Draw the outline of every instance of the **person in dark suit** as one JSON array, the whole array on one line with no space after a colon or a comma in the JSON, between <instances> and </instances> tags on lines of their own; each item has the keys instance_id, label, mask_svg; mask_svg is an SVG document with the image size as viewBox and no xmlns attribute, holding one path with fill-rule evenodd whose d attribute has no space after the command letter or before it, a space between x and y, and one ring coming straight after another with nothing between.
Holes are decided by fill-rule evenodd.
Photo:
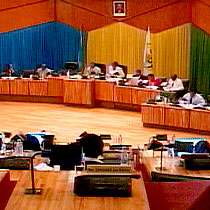
<instances>
[{"instance_id":1,"label":"person in dark suit","mask_svg":"<svg viewBox=\"0 0 210 210\"><path fill-rule=\"evenodd\" d=\"M103 151L104 144L103 141L100 136L99 136L95 134L89 134L86 132L85 132L80 135L80 144L82 148L82 152L84 153L84 158L85 164L100 164L104 163L102 161L97 158L101 155L102 155Z\"/></svg>"},{"instance_id":2,"label":"person in dark suit","mask_svg":"<svg viewBox=\"0 0 210 210\"><path fill-rule=\"evenodd\" d=\"M14 69L12 64L7 64L5 69L3 71L3 75L8 76L16 76L16 74L15 69Z\"/></svg>"}]
</instances>

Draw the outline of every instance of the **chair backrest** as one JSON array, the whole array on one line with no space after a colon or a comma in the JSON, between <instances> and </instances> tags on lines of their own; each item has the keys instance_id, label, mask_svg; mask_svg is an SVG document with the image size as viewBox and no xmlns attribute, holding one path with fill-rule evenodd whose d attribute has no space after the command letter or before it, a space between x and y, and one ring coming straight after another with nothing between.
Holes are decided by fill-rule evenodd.
<instances>
[{"instance_id":1,"label":"chair backrest","mask_svg":"<svg viewBox=\"0 0 210 210\"><path fill-rule=\"evenodd\" d=\"M101 69L101 73L107 74L106 73L106 65L104 64L99 63L95 63L95 66L99 67Z\"/></svg>"},{"instance_id":2,"label":"chair backrest","mask_svg":"<svg viewBox=\"0 0 210 210\"><path fill-rule=\"evenodd\" d=\"M127 66L123 65L119 65L119 67L121 67L125 75L124 79L125 78L126 80L127 74Z\"/></svg>"}]
</instances>

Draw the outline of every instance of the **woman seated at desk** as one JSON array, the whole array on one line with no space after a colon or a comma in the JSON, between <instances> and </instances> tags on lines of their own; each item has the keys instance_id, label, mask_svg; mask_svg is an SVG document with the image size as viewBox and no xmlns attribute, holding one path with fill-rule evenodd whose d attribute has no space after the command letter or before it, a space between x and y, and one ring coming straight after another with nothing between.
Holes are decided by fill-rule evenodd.
<instances>
[{"instance_id":1,"label":"woman seated at desk","mask_svg":"<svg viewBox=\"0 0 210 210\"><path fill-rule=\"evenodd\" d=\"M149 74L148 77L148 81L147 86L159 86L161 84L161 80L159 78L155 78L154 74Z\"/></svg>"}]
</instances>

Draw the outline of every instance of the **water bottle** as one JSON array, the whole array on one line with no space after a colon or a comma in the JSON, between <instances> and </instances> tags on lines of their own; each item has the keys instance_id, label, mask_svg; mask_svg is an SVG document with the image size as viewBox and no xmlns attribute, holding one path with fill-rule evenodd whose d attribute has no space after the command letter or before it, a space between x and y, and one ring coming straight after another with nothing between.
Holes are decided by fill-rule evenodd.
<instances>
[{"instance_id":1,"label":"water bottle","mask_svg":"<svg viewBox=\"0 0 210 210\"><path fill-rule=\"evenodd\" d=\"M128 164L128 155L127 151L122 151L121 156L121 165L124 165Z\"/></svg>"},{"instance_id":2,"label":"water bottle","mask_svg":"<svg viewBox=\"0 0 210 210\"><path fill-rule=\"evenodd\" d=\"M68 79L70 77L70 73L68 69L67 74Z\"/></svg>"},{"instance_id":3,"label":"water bottle","mask_svg":"<svg viewBox=\"0 0 210 210\"><path fill-rule=\"evenodd\" d=\"M117 142L120 146L122 143L122 136L121 133L118 137Z\"/></svg>"},{"instance_id":4,"label":"water bottle","mask_svg":"<svg viewBox=\"0 0 210 210\"><path fill-rule=\"evenodd\" d=\"M6 144L4 143L2 143L1 150L1 154L6 154Z\"/></svg>"},{"instance_id":5,"label":"water bottle","mask_svg":"<svg viewBox=\"0 0 210 210\"><path fill-rule=\"evenodd\" d=\"M18 155L22 156L23 154L23 143L20 141L19 140L16 144L16 148L15 149L16 155Z\"/></svg>"}]
</instances>

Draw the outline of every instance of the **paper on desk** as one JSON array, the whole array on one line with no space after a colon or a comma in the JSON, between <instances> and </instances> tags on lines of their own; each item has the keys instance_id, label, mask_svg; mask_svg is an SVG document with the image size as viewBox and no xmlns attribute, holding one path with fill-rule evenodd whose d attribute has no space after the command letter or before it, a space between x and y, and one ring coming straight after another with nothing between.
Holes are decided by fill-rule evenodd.
<instances>
[{"instance_id":1,"label":"paper on desk","mask_svg":"<svg viewBox=\"0 0 210 210\"><path fill-rule=\"evenodd\" d=\"M45 163L41 163L37 165L33 168L36 170L43 171L52 171L53 169L53 168L49 166Z\"/></svg>"}]
</instances>

